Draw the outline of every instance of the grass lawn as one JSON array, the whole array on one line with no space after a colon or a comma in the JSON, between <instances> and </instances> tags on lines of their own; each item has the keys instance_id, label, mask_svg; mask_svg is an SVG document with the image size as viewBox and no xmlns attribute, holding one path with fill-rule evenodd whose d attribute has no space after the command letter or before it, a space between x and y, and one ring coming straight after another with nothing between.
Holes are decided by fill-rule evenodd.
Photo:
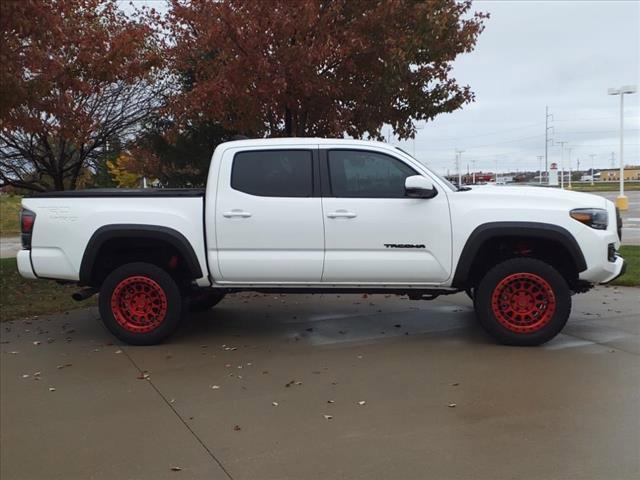
<instances>
[{"instance_id":1,"label":"grass lawn","mask_svg":"<svg viewBox=\"0 0 640 480\"><path fill-rule=\"evenodd\" d=\"M640 246L622 246L620 249L620 253L625 260L627 268L625 274L613 282L611 283L614 285L629 286L640 286Z\"/></svg>"},{"instance_id":2,"label":"grass lawn","mask_svg":"<svg viewBox=\"0 0 640 480\"><path fill-rule=\"evenodd\" d=\"M15 258L0 259L0 322L44 314L61 312L74 309L96 305L96 296L84 302L76 302L69 296L79 288L74 285L61 285L51 280L30 280L22 278L18 273Z\"/></svg>"},{"instance_id":3,"label":"grass lawn","mask_svg":"<svg viewBox=\"0 0 640 480\"><path fill-rule=\"evenodd\" d=\"M613 182L595 182L593 186L588 183L575 183L575 181L572 185L572 191L589 192L596 192L619 191L619 183ZM624 187L625 191L640 191L640 182L625 182Z\"/></svg>"},{"instance_id":4,"label":"grass lawn","mask_svg":"<svg viewBox=\"0 0 640 480\"><path fill-rule=\"evenodd\" d=\"M11 195L0 195L0 235L3 236L17 235L20 233L19 218L20 204L22 197Z\"/></svg>"}]
</instances>

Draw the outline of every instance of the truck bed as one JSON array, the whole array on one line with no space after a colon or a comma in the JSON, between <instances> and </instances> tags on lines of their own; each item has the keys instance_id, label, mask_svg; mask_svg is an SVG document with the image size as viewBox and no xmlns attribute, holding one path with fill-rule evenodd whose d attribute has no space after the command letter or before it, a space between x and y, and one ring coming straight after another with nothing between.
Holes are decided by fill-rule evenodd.
<instances>
[{"instance_id":1,"label":"truck bed","mask_svg":"<svg viewBox=\"0 0 640 480\"><path fill-rule=\"evenodd\" d=\"M147 228L168 229L182 236L193 250L203 276L198 283L202 285L209 285L203 224L204 204L204 189L99 189L45 193L22 199L23 207L35 213L36 217L33 229L29 261L36 277L75 281L80 280L81 264L92 236L104 226L117 226L128 229L133 232Z\"/></svg>"}]
</instances>

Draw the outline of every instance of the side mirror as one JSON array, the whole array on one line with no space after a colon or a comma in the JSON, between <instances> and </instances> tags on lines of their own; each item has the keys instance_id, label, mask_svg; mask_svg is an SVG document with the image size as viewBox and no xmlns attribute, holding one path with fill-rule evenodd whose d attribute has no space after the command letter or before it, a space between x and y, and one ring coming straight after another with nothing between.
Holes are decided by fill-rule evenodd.
<instances>
[{"instance_id":1,"label":"side mirror","mask_svg":"<svg viewBox=\"0 0 640 480\"><path fill-rule=\"evenodd\" d=\"M405 184L406 197L417 198L432 198L436 196L438 192L430 180L420 175L406 177Z\"/></svg>"}]
</instances>

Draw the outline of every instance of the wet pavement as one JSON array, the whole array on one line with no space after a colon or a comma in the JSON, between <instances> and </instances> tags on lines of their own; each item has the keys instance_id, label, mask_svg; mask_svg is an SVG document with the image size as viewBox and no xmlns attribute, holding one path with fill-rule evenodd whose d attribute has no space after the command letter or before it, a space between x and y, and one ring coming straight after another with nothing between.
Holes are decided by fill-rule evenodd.
<instances>
[{"instance_id":1,"label":"wet pavement","mask_svg":"<svg viewBox=\"0 0 640 480\"><path fill-rule=\"evenodd\" d=\"M94 309L2 324L0 404L1 426L0 478L7 479L128 479L198 478L219 479L552 479L635 479L640 477L640 289L603 287L575 298L572 318L561 336L539 349L496 346L476 325L469 300L462 294L428 302L381 295L233 295L212 311L188 317L176 335L162 346L134 347L118 344L102 326Z\"/></svg>"}]
</instances>

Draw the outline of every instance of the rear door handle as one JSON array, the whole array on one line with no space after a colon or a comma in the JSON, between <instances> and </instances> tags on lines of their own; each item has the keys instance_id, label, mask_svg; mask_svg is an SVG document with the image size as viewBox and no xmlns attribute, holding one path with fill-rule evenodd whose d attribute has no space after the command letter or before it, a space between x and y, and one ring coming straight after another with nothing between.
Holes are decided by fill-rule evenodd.
<instances>
[{"instance_id":1,"label":"rear door handle","mask_svg":"<svg viewBox=\"0 0 640 480\"><path fill-rule=\"evenodd\" d=\"M341 209L334 212L327 213L327 217L330 218L353 218L358 217L356 213Z\"/></svg>"},{"instance_id":2,"label":"rear door handle","mask_svg":"<svg viewBox=\"0 0 640 480\"><path fill-rule=\"evenodd\" d=\"M242 210L238 209L233 209L235 210L228 211L223 213L223 216L226 218L238 217L245 218L251 217L251 214Z\"/></svg>"}]
</instances>

